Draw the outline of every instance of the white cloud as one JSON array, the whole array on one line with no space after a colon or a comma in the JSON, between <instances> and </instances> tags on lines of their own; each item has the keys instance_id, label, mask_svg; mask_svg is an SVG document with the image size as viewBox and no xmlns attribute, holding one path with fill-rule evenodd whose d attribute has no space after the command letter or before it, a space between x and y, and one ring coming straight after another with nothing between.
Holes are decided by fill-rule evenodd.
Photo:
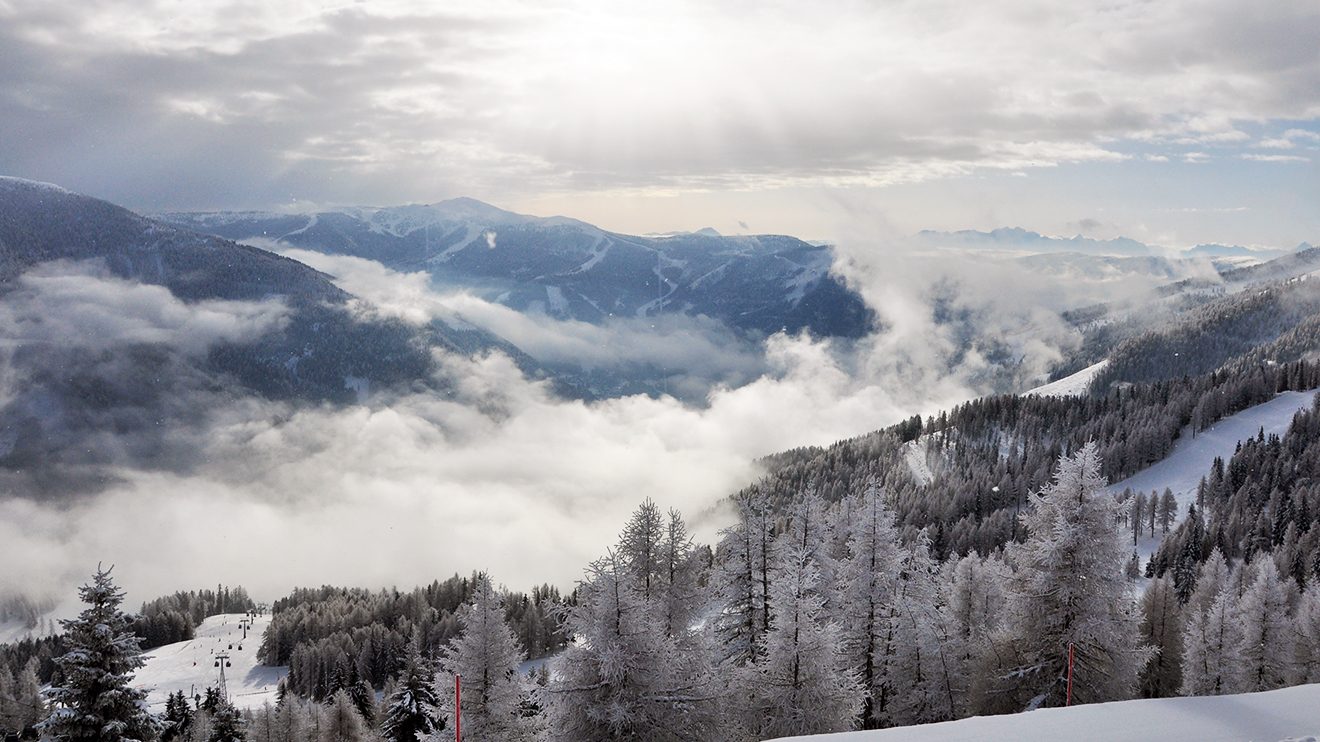
<instances>
[{"instance_id":1,"label":"white cloud","mask_svg":"<svg viewBox=\"0 0 1320 742\"><path fill-rule=\"evenodd\" d=\"M1245 153L1239 155L1240 159L1262 162L1287 163L1310 162L1310 158L1296 155L1288 155Z\"/></svg>"},{"instance_id":2,"label":"white cloud","mask_svg":"<svg viewBox=\"0 0 1320 742\"><path fill-rule=\"evenodd\" d=\"M716 189L879 186L1079 162L1116 161L1124 140L1236 146L1246 142L1243 124L1274 119L1305 120L1319 117L1320 64L1310 52L1317 10L1304 0L1271 3L1246 17L1228 0L1072 4L1068 12L1031 0L969 6L950 0L913 4L852 4L816 14L793 4L681 3L659 5L515 2L445 4L393 2L326 7L306 0L130 3L118 0L71 6L19 0L4 5L3 43L10 52L0 83L12 104L1 109L0 163L134 203L166 207L267 205L288 199L388 203L468 193L506 201L569 192L665 194ZM141 150L154 152L153 161L123 168L124 159Z\"/></svg>"}]
</instances>

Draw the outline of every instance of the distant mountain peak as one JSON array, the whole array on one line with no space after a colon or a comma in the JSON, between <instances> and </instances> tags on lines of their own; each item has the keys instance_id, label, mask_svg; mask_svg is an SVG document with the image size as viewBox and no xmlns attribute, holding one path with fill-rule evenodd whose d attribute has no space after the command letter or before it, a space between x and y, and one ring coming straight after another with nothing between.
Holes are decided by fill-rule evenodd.
<instances>
[{"instance_id":1,"label":"distant mountain peak","mask_svg":"<svg viewBox=\"0 0 1320 742\"><path fill-rule=\"evenodd\" d=\"M989 231L973 230L960 230L951 232L932 230L921 230L914 238L917 243L929 247L981 248L1043 252L1075 252L1132 257L1145 257L1159 252L1142 242L1121 236L1109 239L1099 239L1077 235L1068 238L1049 236L1019 227L1000 227Z\"/></svg>"},{"instance_id":2,"label":"distant mountain peak","mask_svg":"<svg viewBox=\"0 0 1320 742\"><path fill-rule=\"evenodd\" d=\"M33 190L48 190L57 193L72 195L74 193L58 185L46 182L31 180L13 176L0 175L0 188L12 189L23 188Z\"/></svg>"}]
</instances>

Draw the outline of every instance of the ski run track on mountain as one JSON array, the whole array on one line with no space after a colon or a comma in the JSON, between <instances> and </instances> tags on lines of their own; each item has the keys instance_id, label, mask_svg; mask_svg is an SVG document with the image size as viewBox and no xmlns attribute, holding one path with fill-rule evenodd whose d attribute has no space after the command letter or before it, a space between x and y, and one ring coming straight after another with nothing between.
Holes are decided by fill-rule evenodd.
<instances>
[{"instance_id":1,"label":"ski run track on mountain","mask_svg":"<svg viewBox=\"0 0 1320 742\"><path fill-rule=\"evenodd\" d=\"M1172 490L1178 502L1178 522L1186 516L1189 506L1195 503L1198 484L1208 473L1215 458L1220 456L1227 464L1239 442L1255 437L1263 430L1266 436L1286 434L1295 413L1311 407L1318 391L1289 391L1277 395L1274 399L1220 420L1209 428L1194 435L1186 428L1168 457L1124 480L1111 484L1107 490L1114 495L1130 488L1134 494L1157 492L1162 494L1165 488ZM1162 533L1152 537L1144 537L1134 545L1143 562L1155 551L1162 539Z\"/></svg>"},{"instance_id":2,"label":"ski run track on mountain","mask_svg":"<svg viewBox=\"0 0 1320 742\"><path fill-rule=\"evenodd\" d=\"M225 668L226 685L231 700L238 709L255 709L267 702L275 704L279 681L287 675L288 667L262 665L257 662L256 655L265 631L272 619L269 614L257 616L245 640L239 622L245 614L222 614L206 618L196 630L194 639L154 648L144 653L145 665L137 671L132 686L148 690L148 706L153 713L163 713L165 702L169 694L181 689L190 696L204 692L207 687L218 685L220 669L215 666L215 653L228 652L230 665Z\"/></svg>"},{"instance_id":3,"label":"ski run track on mountain","mask_svg":"<svg viewBox=\"0 0 1320 742\"><path fill-rule=\"evenodd\" d=\"M1032 389L1022 393L1022 396L1033 395L1062 397L1071 396L1080 396L1086 393L1093 379L1108 363L1108 358L1068 376Z\"/></svg>"}]
</instances>

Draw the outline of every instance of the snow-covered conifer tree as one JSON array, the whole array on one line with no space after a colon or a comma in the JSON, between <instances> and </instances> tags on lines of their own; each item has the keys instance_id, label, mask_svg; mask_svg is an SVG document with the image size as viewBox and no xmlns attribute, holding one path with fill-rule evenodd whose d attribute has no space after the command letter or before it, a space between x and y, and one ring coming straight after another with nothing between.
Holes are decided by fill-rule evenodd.
<instances>
[{"instance_id":1,"label":"snow-covered conifer tree","mask_svg":"<svg viewBox=\"0 0 1320 742\"><path fill-rule=\"evenodd\" d=\"M329 706L325 709L323 721L320 725L320 742L364 742L368 735L368 729L349 693L344 689L340 689L331 697Z\"/></svg>"},{"instance_id":2,"label":"snow-covered conifer tree","mask_svg":"<svg viewBox=\"0 0 1320 742\"><path fill-rule=\"evenodd\" d=\"M385 698L386 706L381 725L381 732L384 738L393 742L415 742L421 737L444 727L438 708L439 704L430 665L422 656L415 641L403 674L391 693Z\"/></svg>"},{"instance_id":3,"label":"snow-covered conifer tree","mask_svg":"<svg viewBox=\"0 0 1320 742\"><path fill-rule=\"evenodd\" d=\"M953 687L956 683L950 672L948 639L953 635L953 625L939 603L940 569L931 556L931 541L924 529L912 544L904 548L899 578L895 583L895 611L893 615L893 652L887 666L888 684L897 691L887 707L887 722L897 725L907 725L951 719L955 713Z\"/></svg>"},{"instance_id":4,"label":"snow-covered conifer tree","mask_svg":"<svg viewBox=\"0 0 1320 742\"><path fill-rule=\"evenodd\" d=\"M455 675L461 676L462 685L461 708L464 737L474 742L526 739L531 734L526 719L520 715L518 707L522 696L521 679L517 669L524 656L511 629L505 621L503 601L486 574L482 573L476 578L472 598L456 613L461 631L446 649L441 661L443 683L446 688L453 687Z\"/></svg>"},{"instance_id":5,"label":"snow-covered conifer tree","mask_svg":"<svg viewBox=\"0 0 1320 742\"><path fill-rule=\"evenodd\" d=\"M1295 620L1296 649L1293 682L1300 684L1320 682L1320 586L1313 582L1310 588L1302 595L1296 611Z\"/></svg>"},{"instance_id":6,"label":"snow-covered conifer tree","mask_svg":"<svg viewBox=\"0 0 1320 742\"><path fill-rule=\"evenodd\" d=\"M1198 609L1189 611L1183 635L1184 658L1182 665L1182 679L1180 691L1183 695L1216 695L1229 692L1233 683L1231 670L1241 663L1238 656L1240 628L1235 610L1236 596L1226 584L1215 592L1204 612Z\"/></svg>"},{"instance_id":7,"label":"snow-covered conifer tree","mask_svg":"<svg viewBox=\"0 0 1320 742\"><path fill-rule=\"evenodd\" d=\"M892 515L885 502L883 492L872 483L858 495L850 508L852 519L849 524L848 555L842 570L840 599L833 613L839 620L847 652L865 690L862 723L869 728L881 725L888 718L889 706L896 692L888 669L895 653L896 591L902 556Z\"/></svg>"},{"instance_id":8,"label":"snow-covered conifer tree","mask_svg":"<svg viewBox=\"0 0 1320 742\"><path fill-rule=\"evenodd\" d=\"M561 655L557 675L544 691L550 739L591 742L612 739L682 740L711 738L716 698L703 652L686 650L665 634L660 611L654 601L646 601L634 574L613 551L589 565L586 578L578 584L578 603L567 611L566 628L577 640Z\"/></svg>"},{"instance_id":9,"label":"snow-covered conifer tree","mask_svg":"<svg viewBox=\"0 0 1320 742\"><path fill-rule=\"evenodd\" d=\"M701 589L699 585L703 572L703 565L699 562L692 538L680 513L672 508L669 512L661 545L662 589L660 596L665 634L670 637L677 637L686 634L702 601Z\"/></svg>"},{"instance_id":10,"label":"snow-covered conifer tree","mask_svg":"<svg viewBox=\"0 0 1320 742\"><path fill-rule=\"evenodd\" d=\"M133 634L129 617L119 609L125 594L112 582L109 569L99 567L91 582L79 589L80 598L88 605L76 619L62 621L68 653L55 660L61 672L61 682L49 689L48 696L52 709L49 718L39 726L44 738L55 740L94 740L98 742L124 742L153 739L158 731L158 724L145 708L146 692L130 687L133 671L143 665L138 638Z\"/></svg>"},{"instance_id":11,"label":"snow-covered conifer tree","mask_svg":"<svg viewBox=\"0 0 1320 742\"><path fill-rule=\"evenodd\" d=\"M1253 578L1237 607L1237 614L1241 631L1238 637L1238 647L1234 657L1233 692L1252 692L1276 689L1285 686L1291 674L1294 656L1293 627L1288 614L1289 604L1288 584L1278 571L1274 561L1263 555L1252 564Z\"/></svg>"},{"instance_id":12,"label":"snow-covered conifer tree","mask_svg":"<svg viewBox=\"0 0 1320 742\"><path fill-rule=\"evenodd\" d=\"M973 553L956 562L944 585L945 595L943 601L950 629L946 653L950 661L956 717L972 715L979 707L979 697L984 692L986 665L990 660L991 641L1002 617L1008 569L1000 559L983 559Z\"/></svg>"},{"instance_id":13,"label":"snow-covered conifer tree","mask_svg":"<svg viewBox=\"0 0 1320 742\"><path fill-rule=\"evenodd\" d=\"M1003 681L992 691L1007 702L1006 709L1064 705L1069 645L1075 648L1073 703L1099 702L1129 698L1137 691L1137 676L1151 654L1139 640L1139 619L1124 571L1129 549L1117 532L1117 500L1105 494L1097 446L1090 442L1073 456L1062 456L1053 481L1031 499L1031 509L1024 515L1029 538L1008 552L1014 569L1006 614L1004 656L1011 659L997 674Z\"/></svg>"},{"instance_id":14,"label":"snow-covered conifer tree","mask_svg":"<svg viewBox=\"0 0 1320 742\"><path fill-rule=\"evenodd\" d=\"M721 648L721 661L730 666L738 666L756 661L762 639L770 625L770 573L774 540L774 519L766 493L758 488L739 496L735 501L738 511L737 523L723 532L717 551L717 568L714 578L718 604L722 607L715 619L716 638Z\"/></svg>"},{"instance_id":15,"label":"snow-covered conifer tree","mask_svg":"<svg viewBox=\"0 0 1320 742\"><path fill-rule=\"evenodd\" d=\"M660 510L648 497L631 516L621 535L617 554L626 566L629 575L640 590L643 599L649 601L661 587L664 574L662 546L665 536L665 522Z\"/></svg>"},{"instance_id":16,"label":"snow-covered conifer tree","mask_svg":"<svg viewBox=\"0 0 1320 742\"><path fill-rule=\"evenodd\" d=\"M1183 657L1183 623L1181 606L1171 577L1167 575L1150 581L1141 599L1141 634L1143 642L1155 649L1156 653L1141 674L1140 694L1144 697L1153 698L1174 695L1181 684L1181 669Z\"/></svg>"},{"instance_id":17,"label":"snow-covered conifer tree","mask_svg":"<svg viewBox=\"0 0 1320 742\"><path fill-rule=\"evenodd\" d=\"M222 699L211 714L211 724L207 742L242 742L245 738L245 722L241 714L228 699ZM342 739L335 742L344 742Z\"/></svg>"},{"instance_id":18,"label":"snow-covered conifer tree","mask_svg":"<svg viewBox=\"0 0 1320 742\"><path fill-rule=\"evenodd\" d=\"M818 589L819 573L807 548L794 543L779 551L773 584L776 613L771 629L764 638L763 660L743 670L738 677L746 686L733 696L751 702L738 710L741 723L738 730L756 739L852 730L861 711L864 689L848 655L844 652L839 627L825 618L823 597Z\"/></svg>"}]
</instances>

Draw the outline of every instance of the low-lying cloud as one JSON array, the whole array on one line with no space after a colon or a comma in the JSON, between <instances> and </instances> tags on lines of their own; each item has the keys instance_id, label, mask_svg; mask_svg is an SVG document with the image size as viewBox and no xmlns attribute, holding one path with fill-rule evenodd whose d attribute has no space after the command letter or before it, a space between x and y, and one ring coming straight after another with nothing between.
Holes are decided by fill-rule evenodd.
<instances>
[{"instance_id":1,"label":"low-lying cloud","mask_svg":"<svg viewBox=\"0 0 1320 742\"><path fill-rule=\"evenodd\" d=\"M468 293L433 289L424 274L399 274L366 260L295 253L365 300L361 311L386 313L420 325L438 318L490 328L539 358L606 364L654 362L701 369L706 391L697 405L668 396L633 395L592 402L560 398L547 382L529 380L505 354L435 355L449 394L378 390L356 405L311 407L185 385L172 389L172 409L196 409L195 417L168 419L168 434L191 452L183 465L133 466L131 454L109 460L110 483L97 495L53 504L19 496L0 500L0 563L26 568L0 570L0 592L37 589L65 600L97 561L115 563L133 599L219 581L242 584L268 600L299 584L409 585L480 567L515 588L548 581L567 586L614 537L631 510L646 497L684 512L708 540L722 524L719 501L758 476L757 457L796 446L830 442L878 428L915 413L932 413L1006 382L1042 373L1075 338L1053 306L1079 298L1052 294L1050 281L1009 263L940 271L919 255L843 246L838 269L881 315L884 330L850 343L778 334L753 347L707 320L683 318L591 325L514 312ZM181 334L232 338L280 323L278 306L226 302L182 304L165 290L67 270L67 266L38 269L0 303L6 331L47 299L71 302L81 315L121 315L150 329L103 333L127 342L144 338L197 351L205 342ZM712 383L719 373L746 377L737 383ZM96 444L109 445L122 436L108 430ZM72 328L51 327L52 339Z\"/></svg>"}]
</instances>

